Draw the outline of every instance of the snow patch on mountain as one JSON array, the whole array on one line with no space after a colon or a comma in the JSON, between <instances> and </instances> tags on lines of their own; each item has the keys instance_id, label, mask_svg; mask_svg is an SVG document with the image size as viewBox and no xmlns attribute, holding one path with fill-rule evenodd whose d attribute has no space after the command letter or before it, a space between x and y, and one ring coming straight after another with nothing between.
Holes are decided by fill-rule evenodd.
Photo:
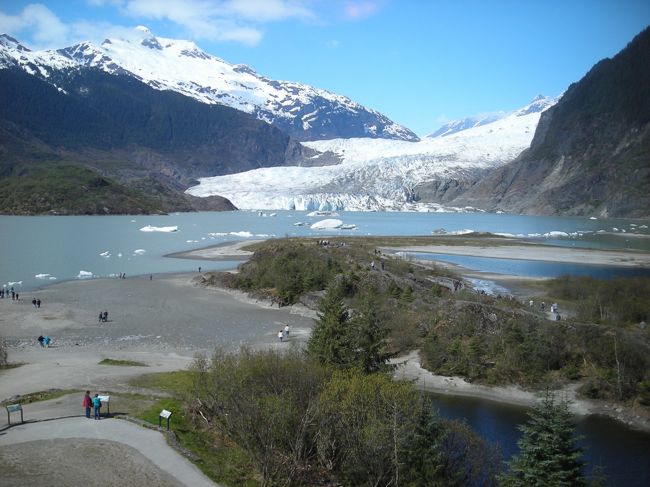
<instances>
[{"instance_id":1,"label":"snow patch on mountain","mask_svg":"<svg viewBox=\"0 0 650 487\"><path fill-rule=\"evenodd\" d=\"M458 178L471 178L482 171L508 163L529 146L541 114L534 110L524 114L517 111L495 122L465 130L445 137L427 138L417 142L357 138L307 142L306 145L319 151L330 151L340 156L341 164L321 167L290 167L264 168L236 174L201 179L200 184L189 189L187 193L197 196L221 195L231 200L240 209L344 210L395 210L440 211L447 209L439 204L413 201L413 195L418 185L431 181ZM457 208L453 211L466 211L466 208Z\"/></svg>"}]
</instances>

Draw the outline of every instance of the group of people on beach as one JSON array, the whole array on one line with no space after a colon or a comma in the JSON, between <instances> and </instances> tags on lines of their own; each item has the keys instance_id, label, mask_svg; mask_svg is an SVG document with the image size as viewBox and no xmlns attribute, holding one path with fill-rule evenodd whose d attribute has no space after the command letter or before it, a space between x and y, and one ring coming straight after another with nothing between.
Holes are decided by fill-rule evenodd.
<instances>
[{"instance_id":1,"label":"group of people on beach","mask_svg":"<svg viewBox=\"0 0 650 487\"><path fill-rule=\"evenodd\" d=\"M92 398L90 394L90 391L86 391L82 401L82 405L85 409L86 418L90 418L91 408L94 410L94 419L99 421L100 417L100 411L102 404L98 394L96 392Z\"/></svg>"},{"instance_id":2,"label":"group of people on beach","mask_svg":"<svg viewBox=\"0 0 650 487\"><path fill-rule=\"evenodd\" d=\"M52 339L48 336L39 335L38 339L37 340L42 348L49 348L51 343L52 343Z\"/></svg>"},{"instance_id":3,"label":"group of people on beach","mask_svg":"<svg viewBox=\"0 0 650 487\"><path fill-rule=\"evenodd\" d=\"M39 299L33 298L32 300L32 304L35 309L36 309L41 307L41 300Z\"/></svg>"},{"instance_id":4,"label":"group of people on beach","mask_svg":"<svg viewBox=\"0 0 650 487\"><path fill-rule=\"evenodd\" d=\"M99 315L98 322L107 322L108 320L108 312L106 311L102 311L104 312L99 312Z\"/></svg>"},{"instance_id":5,"label":"group of people on beach","mask_svg":"<svg viewBox=\"0 0 650 487\"><path fill-rule=\"evenodd\" d=\"M285 325L285 327L280 329L278 332L278 337L281 343L282 342L286 340L288 341L289 335L289 325Z\"/></svg>"},{"instance_id":6,"label":"group of people on beach","mask_svg":"<svg viewBox=\"0 0 650 487\"><path fill-rule=\"evenodd\" d=\"M3 288L0 292L0 299L4 299L5 297L9 298L9 295L11 295L12 302L14 300L19 300L19 294L15 292L15 290L13 286L9 289Z\"/></svg>"}]
</instances>

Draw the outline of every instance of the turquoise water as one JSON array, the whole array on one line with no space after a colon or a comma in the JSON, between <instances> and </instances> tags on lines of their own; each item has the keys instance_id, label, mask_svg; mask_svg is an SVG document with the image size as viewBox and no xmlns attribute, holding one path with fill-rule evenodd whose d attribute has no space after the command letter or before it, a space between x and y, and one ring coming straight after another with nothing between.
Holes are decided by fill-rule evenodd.
<instances>
[{"instance_id":1,"label":"turquoise water","mask_svg":"<svg viewBox=\"0 0 650 487\"><path fill-rule=\"evenodd\" d=\"M650 239L649 222L638 220L595 220L573 217L542 217L479 213L458 214L454 213L344 212L335 217L358 227L353 230L314 231L308 225L330 216L308 217L307 212L277 211L273 217L259 212L186 213L163 216L90 216L59 217L49 216L27 217L0 216L0 283L23 282L15 285L17 290L27 290L57 281L75 279L83 271L97 277L106 277L123 273L130 275L194 270L197 265L197 261L163 258L165 254L198 248L227 241L269 236L275 237L315 235L429 235L435 230L443 228L448 232L468 230L530 236L530 240L559 245L598 248L633 248L650 250ZM145 233L139 229L148 225L159 227L177 226L179 231L172 233ZM207 270L235 267L235 262L201 262L202 267ZM538 237L549 232L563 232L572 236ZM254 237L242 237L231 233L247 232ZM304 226L294 226L295 222L308 224Z\"/></svg>"},{"instance_id":2,"label":"turquoise water","mask_svg":"<svg viewBox=\"0 0 650 487\"><path fill-rule=\"evenodd\" d=\"M405 255L425 260L449 262L470 269L483 272L532 277L557 277L568 274L580 276L587 276L604 279L619 277L650 277L650 268L607 266L602 266L587 264L552 262L529 260L495 258L416 252L410 252Z\"/></svg>"}]
</instances>

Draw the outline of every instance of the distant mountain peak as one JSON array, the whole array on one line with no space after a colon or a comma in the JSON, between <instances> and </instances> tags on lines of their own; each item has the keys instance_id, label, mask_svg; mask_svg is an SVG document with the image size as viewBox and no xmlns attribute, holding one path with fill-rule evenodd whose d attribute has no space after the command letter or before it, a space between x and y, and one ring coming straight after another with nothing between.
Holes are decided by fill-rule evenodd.
<instances>
[{"instance_id":1,"label":"distant mountain peak","mask_svg":"<svg viewBox=\"0 0 650 487\"><path fill-rule=\"evenodd\" d=\"M541 112L552 106L557 102L558 98L552 98L538 93L529 103L520 109L510 112L501 111L485 114L480 114L448 122L431 134L426 136L428 138L443 137L448 136L461 131L489 124L497 121L509 116L523 116L528 114Z\"/></svg>"}]
</instances>

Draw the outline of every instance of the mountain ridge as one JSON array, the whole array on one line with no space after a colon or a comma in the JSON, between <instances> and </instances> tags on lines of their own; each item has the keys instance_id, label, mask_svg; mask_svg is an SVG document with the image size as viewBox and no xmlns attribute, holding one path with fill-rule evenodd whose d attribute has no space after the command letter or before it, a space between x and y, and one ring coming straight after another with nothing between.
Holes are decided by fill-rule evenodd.
<instances>
[{"instance_id":1,"label":"mountain ridge","mask_svg":"<svg viewBox=\"0 0 650 487\"><path fill-rule=\"evenodd\" d=\"M297 140L319 140L338 137L366 137L418 141L418 137L412 131L395 123L377 111L363 106L344 96L297 82L272 80L257 73L248 66L230 64L219 58L206 53L191 41L155 37L149 29L141 26L133 30L129 39L107 39L99 46L86 42L53 51L31 51L7 34L0 41L0 66L15 65L47 80L51 70L69 68L96 68L111 74L131 76L156 89L175 91L204 103L225 105L253 115L259 119L276 126Z\"/></svg>"}]
</instances>

